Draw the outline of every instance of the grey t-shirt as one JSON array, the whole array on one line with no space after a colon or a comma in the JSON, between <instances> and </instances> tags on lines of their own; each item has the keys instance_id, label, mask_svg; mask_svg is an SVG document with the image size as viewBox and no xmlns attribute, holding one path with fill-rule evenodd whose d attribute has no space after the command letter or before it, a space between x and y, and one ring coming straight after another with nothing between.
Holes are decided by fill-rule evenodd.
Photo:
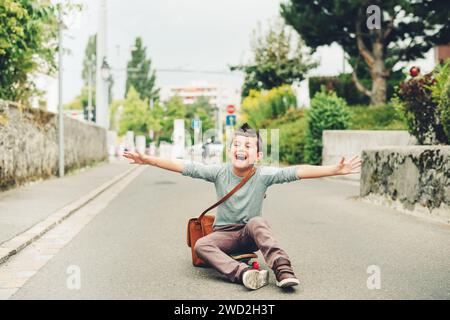
<instances>
[{"instance_id":1,"label":"grey t-shirt","mask_svg":"<svg viewBox=\"0 0 450 320\"><path fill-rule=\"evenodd\" d=\"M234 194L217 208L217 212L214 227L218 227L230 224L246 224L251 218L262 215L262 204L267 188L273 184L289 182L295 181L299 179L296 174L297 170L295 166L280 168L276 167L260 166L253 176ZM215 165L206 165L194 162L189 162L184 165L183 175L206 180L215 184L216 192L218 199L222 198L238 184L243 178L238 176L233 173L231 164Z\"/></svg>"}]
</instances>

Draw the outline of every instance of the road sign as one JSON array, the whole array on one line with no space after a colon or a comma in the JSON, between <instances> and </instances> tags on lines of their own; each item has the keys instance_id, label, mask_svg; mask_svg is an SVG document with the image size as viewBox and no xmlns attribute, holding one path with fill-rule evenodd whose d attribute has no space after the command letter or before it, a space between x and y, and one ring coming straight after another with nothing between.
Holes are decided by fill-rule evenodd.
<instances>
[{"instance_id":1,"label":"road sign","mask_svg":"<svg viewBox=\"0 0 450 320\"><path fill-rule=\"evenodd\" d=\"M236 109L234 105L228 105L226 109L228 114L232 114L234 113Z\"/></svg>"},{"instance_id":2,"label":"road sign","mask_svg":"<svg viewBox=\"0 0 450 320\"><path fill-rule=\"evenodd\" d=\"M192 129L196 130L197 128L197 131L200 127L201 121L200 119L193 119L191 123L191 125Z\"/></svg>"},{"instance_id":3,"label":"road sign","mask_svg":"<svg viewBox=\"0 0 450 320\"><path fill-rule=\"evenodd\" d=\"M226 125L228 126L232 126L236 125L236 115L227 115L226 118Z\"/></svg>"}]
</instances>

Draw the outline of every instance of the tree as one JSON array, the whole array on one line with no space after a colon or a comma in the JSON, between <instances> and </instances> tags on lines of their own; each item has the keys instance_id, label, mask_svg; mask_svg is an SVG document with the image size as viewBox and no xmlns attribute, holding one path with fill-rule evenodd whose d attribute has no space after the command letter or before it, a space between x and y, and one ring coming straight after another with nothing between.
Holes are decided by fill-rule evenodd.
<instances>
[{"instance_id":1,"label":"tree","mask_svg":"<svg viewBox=\"0 0 450 320\"><path fill-rule=\"evenodd\" d=\"M123 102L124 109L120 119L119 130L119 135L122 135L126 133L126 131L131 130L136 134L148 135L150 127L155 120L152 117L148 102L147 100L143 100L139 97L139 93L132 86L130 88L124 101Z\"/></svg>"},{"instance_id":2,"label":"tree","mask_svg":"<svg viewBox=\"0 0 450 320\"><path fill-rule=\"evenodd\" d=\"M37 72L51 74L56 70L55 57L57 50L57 32L58 28L56 7L48 1L26 0L1 0L0 7L0 98L20 102L27 104L30 97L38 92L30 74Z\"/></svg>"},{"instance_id":3,"label":"tree","mask_svg":"<svg viewBox=\"0 0 450 320\"><path fill-rule=\"evenodd\" d=\"M161 118L161 124L162 132L161 130L160 140L171 141L173 130L174 119L185 119L185 126L189 126L188 120L186 117L186 106L183 102L182 98L178 96L173 96L165 102L163 106L162 105L163 111L163 115Z\"/></svg>"},{"instance_id":4,"label":"tree","mask_svg":"<svg viewBox=\"0 0 450 320\"><path fill-rule=\"evenodd\" d=\"M96 106L95 97L96 99L95 91L95 87L93 87L91 92L92 96L92 103L91 118L90 120L88 115L89 113L88 107L89 105L89 87L85 86L81 89L80 95L76 96L74 100L64 105L65 110L66 109L78 109L83 110L84 118L86 120L88 120L94 122L96 121L95 104Z\"/></svg>"},{"instance_id":5,"label":"tree","mask_svg":"<svg viewBox=\"0 0 450 320\"><path fill-rule=\"evenodd\" d=\"M147 59L146 54L146 47L143 47L142 40L140 37L136 38L134 47L131 53L131 59L127 65L127 77L125 94L127 94L132 85L138 93L141 99L157 100L159 91L155 86L156 76L155 71L151 69L151 59Z\"/></svg>"},{"instance_id":6,"label":"tree","mask_svg":"<svg viewBox=\"0 0 450 320\"><path fill-rule=\"evenodd\" d=\"M450 42L450 26L448 19L450 8L450 2L446 0L419 0L415 1L401 0L368 0L291 0L281 5L281 14L287 24L291 25L302 37L307 45L315 49L320 46L335 42L341 45L349 56L354 71L358 69L358 64L362 60L370 72L371 80L371 89L366 88L359 80L357 72L353 71L353 80L359 91L370 97L372 105L382 104L386 102L386 82L397 62L414 60L423 57L426 52L436 44L446 43ZM375 22L379 21L379 27Z\"/></svg>"},{"instance_id":7,"label":"tree","mask_svg":"<svg viewBox=\"0 0 450 320\"><path fill-rule=\"evenodd\" d=\"M147 99L141 99L138 92L131 86L125 100L114 101L111 106L110 120L111 122L111 129L119 128L119 135L124 135L126 131L131 130L138 134L148 135L151 129L154 134L153 140L158 142L161 141L172 141L174 119L184 119L186 128L189 128L192 119L197 118L202 120L204 131L213 127L212 113L214 112L212 108L207 101L201 99L192 105L187 106L183 102L182 98L178 96L174 96L169 99L163 104L156 100L151 108ZM122 111L119 106L123 106Z\"/></svg>"},{"instance_id":8,"label":"tree","mask_svg":"<svg viewBox=\"0 0 450 320\"><path fill-rule=\"evenodd\" d=\"M241 109L242 121L248 122L253 128L266 128L274 120L284 115L288 110L296 107L297 103L296 95L291 86L284 85L277 88L274 88L268 91L261 91L251 90L248 96L243 100Z\"/></svg>"},{"instance_id":9,"label":"tree","mask_svg":"<svg viewBox=\"0 0 450 320\"><path fill-rule=\"evenodd\" d=\"M298 37L292 40L292 34L284 24L277 20L274 24L269 23L269 30L264 34L259 23L257 29L253 31L251 42L251 46L253 57L249 64L244 65L232 66L230 70L242 70L245 74L244 83L242 89L242 97L246 97L249 93L251 89L255 90L270 89L286 84L291 84L296 81L300 81L304 79L307 72L317 65L311 62L307 50L304 46L303 41Z\"/></svg>"},{"instance_id":10,"label":"tree","mask_svg":"<svg viewBox=\"0 0 450 320\"><path fill-rule=\"evenodd\" d=\"M92 35L88 38L88 42L85 49L85 55L83 61L82 77L84 84L84 86L88 86L90 81L94 87L96 82L96 56L97 38L97 34ZM88 78L91 77L91 80Z\"/></svg>"},{"instance_id":11,"label":"tree","mask_svg":"<svg viewBox=\"0 0 450 320\"><path fill-rule=\"evenodd\" d=\"M88 117L89 111L88 109L89 105L89 89L92 96L92 112L92 121L95 121L96 109L95 97L96 81L96 55L97 35L92 35L88 38L88 42L85 49L85 55L83 61L82 77L84 85L79 96L75 99L81 99L85 119L88 120L89 116Z\"/></svg>"},{"instance_id":12,"label":"tree","mask_svg":"<svg viewBox=\"0 0 450 320\"><path fill-rule=\"evenodd\" d=\"M89 87L89 83L91 83L93 98L94 100L95 96L96 80L96 62L97 57L96 53L97 49L97 34L92 35L88 38L88 42L85 49L85 55L83 61L82 77L84 84L82 91L85 87L88 93ZM106 81L108 85L108 104L111 104L113 99L113 91L114 79L111 73ZM93 113L95 114L96 105L93 101ZM88 106L86 104L84 107ZM85 111L86 115L88 113Z\"/></svg>"},{"instance_id":13,"label":"tree","mask_svg":"<svg viewBox=\"0 0 450 320\"><path fill-rule=\"evenodd\" d=\"M153 140L157 142L159 142L160 138L162 134L163 125L164 117L164 109L162 105L161 105L159 101L156 101L151 109L151 121L149 124L149 129L154 131L154 135Z\"/></svg>"},{"instance_id":14,"label":"tree","mask_svg":"<svg viewBox=\"0 0 450 320\"><path fill-rule=\"evenodd\" d=\"M191 119L200 119L202 124L202 130L203 132L214 127L214 120L215 112L213 106L209 103L209 99L206 97L200 96L202 97L197 98L193 104L186 107L187 111L186 112L186 118Z\"/></svg>"}]
</instances>

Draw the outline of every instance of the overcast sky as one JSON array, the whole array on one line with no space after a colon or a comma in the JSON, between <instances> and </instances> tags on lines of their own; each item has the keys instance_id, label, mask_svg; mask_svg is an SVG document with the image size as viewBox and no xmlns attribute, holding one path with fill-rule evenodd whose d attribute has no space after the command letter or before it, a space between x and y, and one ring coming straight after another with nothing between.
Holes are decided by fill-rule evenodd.
<instances>
[{"instance_id":1,"label":"overcast sky","mask_svg":"<svg viewBox=\"0 0 450 320\"><path fill-rule=\"evenodd\" d=\"M249 57L249 40L252 31L260 21L263 25L279 16L280 0L127 0L108 0L108 51L109 61L114 70L115 83L114 92L115 98L122 98L126 75L123 70L130 57L130 49L137 35L141 37L156 69L179 68L198 70L228 70L227 66L247 61ZM99 0L83 0L84 10L69 19L70 28L66 33L64 45L71 53L65 57L64 92L63 100L68 103L79 93L82 85L81 72L84 52L89 35L95 34L97 29ZM225 84L239 86L242 82L242 77L238 75L214 75L158 72L157 77L158 85L186 84L191 81L205 80L215 84ZM314 74L329 75L336 74L342 71L342 50L336 45L319 50L315 57L320 61L320 67L313 71Z\"/></svg>"}]
</instances>

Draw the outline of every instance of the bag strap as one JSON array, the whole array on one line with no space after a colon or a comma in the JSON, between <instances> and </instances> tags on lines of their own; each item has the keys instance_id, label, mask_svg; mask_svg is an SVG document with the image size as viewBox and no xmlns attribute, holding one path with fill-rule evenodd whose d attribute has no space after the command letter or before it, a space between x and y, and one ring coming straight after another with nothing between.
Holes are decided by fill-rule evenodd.
<instances>
[{"instance_id":1,"label":"bag strap","mask_svg":"<svg viewBox=\"0 0 450 320\"><path fill-rule=\"evenodd\" d=\"M256 171L256 167L253 167L251 171L228 193L218 201L214 204L202 212L198 219L200 219L208 212L218 206L224 202L229 198L237 191L254 175Z\"/></svg>"}]
</instances>

